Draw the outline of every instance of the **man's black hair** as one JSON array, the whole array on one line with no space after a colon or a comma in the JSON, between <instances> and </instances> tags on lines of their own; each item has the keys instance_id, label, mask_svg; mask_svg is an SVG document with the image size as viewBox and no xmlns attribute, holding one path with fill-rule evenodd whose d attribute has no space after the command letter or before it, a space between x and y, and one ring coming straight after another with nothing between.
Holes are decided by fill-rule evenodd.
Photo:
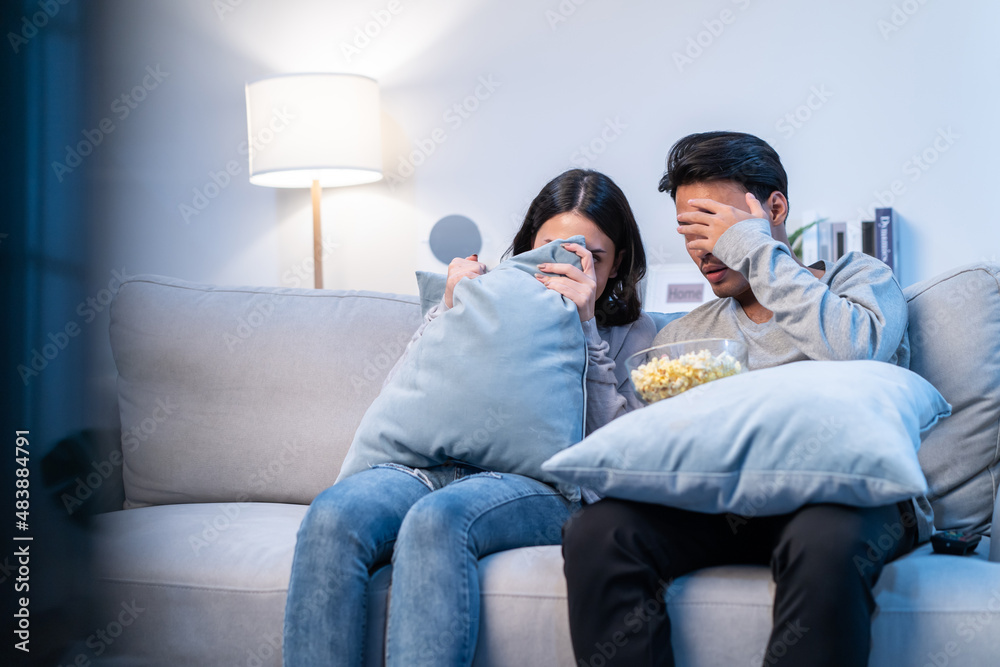
<instances>
[{"instance_id":1,"label":"man's black hair","mask_svg":"<svg viewBox=\"0 0 1000 667\"><path fill-rule=\"evenodd\" d=\"M787 176L778 155L768 143L753 135L737 132L717 131L692 134L677 141L670 150L667 160L666 170L659 183L659 191L668 192L674 200L679 186L718 180L735 181L764 204L774 191L779 191L787 198Z\"/></svg>"}]
</instances>

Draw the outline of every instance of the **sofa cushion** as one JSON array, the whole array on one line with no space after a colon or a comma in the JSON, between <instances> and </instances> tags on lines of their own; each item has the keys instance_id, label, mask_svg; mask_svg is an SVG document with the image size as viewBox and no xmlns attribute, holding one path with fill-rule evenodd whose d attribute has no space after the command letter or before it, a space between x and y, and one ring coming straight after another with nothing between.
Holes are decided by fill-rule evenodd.
<instances>
[{"instance_id":1,"label":"sofa cushion","mask_svg":"<svg viewBox=\"0 0 1000 667\"><path fill-rule=\"evenodd\" d=\"M429 310L442 301L446 290L447 276L444 274L422 271L416 271L416 275L422 315L426 315Z\"/></svg>"},{"instance_id":2,"label":"sofa cushion","mask_svg":"<svg viewBox=\"0 0 1000 667\"><path fill-rule=\"evenodd\" d=\"M280 665L284 610L297 530L308 507L302 505L259 503L213 503L150 507L110 513L98 516L94 533L96 545L96 578L101 583L103 615L113 619L123 603L137 610L135 621L117 638L108 655L124 660L121 664L164 665ZM368 645L383 645L390 569L384 568L373 577L368 599ZM382 665L380 650L369 660L369 665Z\"/></svg>"},{"instance_id":3,"label":"sofa cushion","mask_svg":"<svg viewBox=\"0 0 1000 667\"><path fill-rule=\"evenodd\" d=\"M256 664L281 665L280 651L285 599L297 528L307 508L302 505L251 503L164 505L99 515L95 523L95 576L100 585L106 617L123 601L141 610L132 626L126 629L110 648L109 654L127 664L160 665Z\"/></svg>"},{"instance_id":4,"label":"sofa cushion","mask_svg":"<svg viewBox=\"0 0 1000 667\"><path fill-rule=\"evenodd\" d=\"M429 323L391 379L363 417L341 472L340 479L381 463L392 462L413 467L428 467L455 459L490 470L520 474L547 481L556 481L539 468L550 455L582 439L585 420L586 343L576 306L565 297L541 284L534 276L541 262L580 263L579 257L561 246L566 242L558 240L506 260L485 275L459 282L454 291L454 306ZM575 236L570 241L583 243L583 236ZM571 487L564 490L569 496L577 492Z\"/></svg>"},{"instance_id":5,"label":"sofa cushion","mask_svg":"<svg viewBox=\"0 0 1000 667\"><path fill-rule=\"evenodd\" d=\"M265 504L239 504L239 514L224 504L195 504L114 512L97 518L95 528L95 573L104 599L97 618L117 618L125 606L138 612L104 655L122 657L121 664L153 666L182 664L280 666L280 655L273 646L280 642L284 605L296 531L306 507ZM935 664L934 660L946 660L949 664L988 665L1000 651L1000 567L985 560L990 547L988 537L971 557L933 555L928 545L886 566L874 591L878 609L872 624L872 667ZM559 546L513 549L485 557L480 563L481 623L475 667L577 665L569 642L566 591ZM760 664L769 633L774 586L766 567L732 566L701 570L676 580L644 604L646 614L660 613L666 600L674 629L673 646L679 664L701 667ZM390 568L384 566L374 574L368 601L368 665L380 665ZM594 637L594 665L606 644ZM208 543L195 552L190 537L196 535Z\"/></svg>"},{"instance_id":6,"label":"sofa cushion","mask_svg":"<svg viewBox=\"0 0 1000 667\"><path fill-rule=\"evenodd\" d=\"M562 571L563 560L558 546L520 548L496 553L481 560L479 567L480 589L480 625L474 662L475 667L486 667L566 665L576 667L570 640L565 581Z\"/></svg>"},{"instance_id":7,"label":"sofa cushion","mask_svg":"<svg viewBox=\"0 0 1000 667\"><path fill-rule=\"evenodd\" d=\"M445 293L447 278L446 274L422 271L416 271L416 276L421 307L422 315L426 314L431 308L441 302ZM658 331L674 320L678 319L688 313L684 312L663 313L651 311L644 311L653 321L656 331Z\"/></svg>"},{"instance_id":8,"label":"sofa cushion","mask_svg":"<svg viewBox=\"0 0 1000 667\"><path fill-rule=\"evenodd\" d=\"M992 541L992 547L989 553L989 559L994 562L1000 563L1000 539ZM993 523L1000 522L1000 496L1000 494L995 502L993 517Z\"/></svg>"},{"instance_id":9,"label":"sofa cushion","mask_svg":"<svg viewBox=\"0 0 1000 667\"><path fill-rule=\"evenodd\" d=\"M117 367L126 507L185 502L265 501L306 503L334 481L362 415L420 322L417 298L365 292L298 289L208 286L154 276L137 276L124 282L111 307L111 345Z\"/></svg>"},{"instance_id":10,"label":"sofa cushion","mask_svg":"<svg viewBox=\"0 0 1000 667\"><path fill-rule=\"evenodd\" d=\"M621 417L545 463L542 468L563 479L588 487L603 495L682 508L696 512L767 516L791 512L804 504L828 502L860 506L882 506L924 493L925 481L916 457L922 434L950 412L947 403L927 381L906 369L876 361L803 361L719 379Z\"/></svg>"},{"instance_id":11,"label":"sofa cushion","mask_svg":"<svg viewBox=\"0 0 1000 667\"><path fill-rule=\"evenodd\" d=\"M960 558L933 554L929 544L886 566L874 591L878 608L873 617L871 667L922 666L943 658L951 665L992 665L1000 651L1000 634L994 631L1000 621L1000 568L986 561L986 539L973 556ZM565 646L568 630L562 562L559 546L504 551L481 560L482 623L475 665L597 665L615 647L610 641L593 638L593 652L575 661L572 652L552 651L552 645ZM650 597L636 615L636 629L643 630L642 616L662 613L664 600L671 616L673 652L678 665L693 667L717 667L721 665L761 665L771 629L774 584L768 567L735 565L700 570L673 581ZM541 617L534 610L551 611L551 616ZM550 599L560 603L548 607Z\"/></svg>"},{"instance_id":12,"label":"sofa cushion","mask_svg":"<svg viewBox=\"0 0 1000 667\"><path fill-rule=\"evenodd\" d=\"M933 384L953 407L953 415L928 435L918 454L929 485L928 497L934 510L935 524L938 529L988 533L1000 474L1000 265L977 263L955 269L904 289L909 309L910 367Z\"/></svg>"},{"instance_id":13,"label":"sofa cushion","mask_svg":"<svg viewBox=\"0 0 1000 667\"><path fill-rule=\"evenodd\" d=\"M937 655L952 656L947 664L990 665L1000 653L1000 633L993 632L1000 621L1000 568L986 561L986 539L974 555L961 558L933 554L929 544L886 566L874 591L878 607L872 622L871 667L936 664ZM481 560L482 624L475 665L599 665L614 646L608 639L593 638L593 652L576 660L564 647L569 635L560 549L554 546L500 552ZM721 665L762 665L771 625L774 583L767 567L735 565L703 569L670 582L645 602L634 627L641 631L643 615L661 614L665 600L673 627L672 640L676 663L690 667L717 667Z\"/></svg>"},{"instance_id":14,"label":"sofa cushion","mask_svg":"<svg viewBox=\"0 0 1000 667\"><path fill-rule=\"evenodd\" d=\"M657 332L662 329L675 320L687 314L686 312L663 313L651 311L645 311L654 322Z\"/></svg>"}]
</instances>

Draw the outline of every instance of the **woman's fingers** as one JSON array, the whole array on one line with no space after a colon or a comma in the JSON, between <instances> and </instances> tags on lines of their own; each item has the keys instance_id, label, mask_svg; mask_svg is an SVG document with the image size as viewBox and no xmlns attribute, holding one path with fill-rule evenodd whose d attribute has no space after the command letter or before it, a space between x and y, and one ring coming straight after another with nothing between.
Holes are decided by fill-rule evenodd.
<instances>
[{"instance_id":1,"label":"woman's fingers","mask_svg":"<svg viewBox=\"0 0 1000 667\"><path fill-rule=\"evenodd\" d=\"M547 273L552 273L562 275L572 279L578 282L583 282L588 279L594 281L593 276L589 276L586 272L570 264L556 263L544 263L538 265L538 269Z\"/></svg>"},{"instance_id":2,"label":"woman's fingers","mask_svg":"<svg viewBox=\"0 0 1000 667\"><path fill-rule=\"evenodd\" d=\"M473 254L466 258L465 257L465 261L473 263L478 269L477 274L482 275L487 272L487 267L482 263L478 261L478 254Z\"/></svg>"},{"instance_id":3,"label":"woman's fingers","mask_svg":"<svg viewBox=\"0 0 1000 667\"><path fill-rule=\"evenodd\" d=\"M453 308L453 296L454 288L461 279L466 278L473 278L486 273L486 267L478 261L477 255L472 255L466 258L455 258L449 263L444 298L445 304L448 309Z\"/></svg>"},{"instance_id":4,"label":"woman's fingers","mask_svg":"<svg viewBox=\"0 0 1000 667\"><path fill-rule=\"evenodd\" d=\"M485 274L486 270L486 266L478 261L478 255L472 255L466 258L454 258L449 265L449 276L454 271L472 271L476 274Z\"/></svg>"},{"instance_id":5,"label":"woman's fingers","mask_svg":"<svg viewBox=\"0 0 1000 667\"><path fill-rule=\"evenodd\" d=\"M535 274L536 279L550 289L556 291L570 299L578 305L585 301L588 295L586 290L577 282L556 276L546 276L542 274Z\"/></svg>"},{"instance_id":6,"label":"woman's fingers","mask_svg":"<svg viewBox=\"0 0 1000 667\"><path fill-rule=\"evenodd\" d=\"M586 321L594 316L597 284L592 253L583 246L576 243L566 243L562 246L572 252L576 253L581 259L581 268L565 263L543 263L538 265L538 269L556 276L546 276L537 273L535 277L548 287L558 292L575 303L582 321Z\"/></svg>"},{"instance_id":7,"label":"woman's fingers","mask_svg":"<svg viewBox=\"0 0 1000 667\"><path fill-rule=\"evenodd\" d=\"M594 317L594 290L592 286L561 276L551 276L540 274L535 274L536 279L548 288L559 293L571 301L576 305L581 321L586 321Z\"/></svg>"},{"instance_id":8,"label":"woman's fingers","mask_svg":"<svg viewBox=\"0 0 1000 667\"><path fill-rule=\"evenodd\" d=\"M482 274L475 270L463 270L455 274L456 279L456 283L460 280L464 278L474 278Z\"/></svg>"},{"instance_id":9,"label":"woman's fingers","mask_svg":"<svg viewBox=\"0 0 1000 667\"><path fill-rule=\"evenodd\" d=\"M591 252L582 245L575 243L564 243L562 247L578 255L581 259L581 263L583 272L593 277L595 277L593 256Z\"/></svg>"}]
</instances>

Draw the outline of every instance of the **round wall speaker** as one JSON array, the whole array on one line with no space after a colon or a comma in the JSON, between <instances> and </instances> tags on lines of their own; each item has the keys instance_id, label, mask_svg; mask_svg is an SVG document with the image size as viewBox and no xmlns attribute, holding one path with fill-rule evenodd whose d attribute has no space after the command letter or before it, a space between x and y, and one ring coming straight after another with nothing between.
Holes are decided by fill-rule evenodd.
<instances>
[{"instance_id":1,"label":"round wall speaker","mask_svg":"<svg viewBox=\"0 0 1000 667\"><path fill-rule=\"evenodd\" d=\"M435 257L444 264L448 264L456 257L463 258L480 252L482 247L482 238L476 223L467 217L460 215L449 215L439 220L433 227L430 233L429 241L430 247Z\"/></svg>"}]
</instances>

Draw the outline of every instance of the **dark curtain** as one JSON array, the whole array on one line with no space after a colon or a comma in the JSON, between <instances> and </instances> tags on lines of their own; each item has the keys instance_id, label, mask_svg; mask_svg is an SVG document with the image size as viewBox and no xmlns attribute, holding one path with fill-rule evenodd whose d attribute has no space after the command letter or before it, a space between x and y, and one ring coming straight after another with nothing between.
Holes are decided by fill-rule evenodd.
<instances>
[{"instance_id":1,"label":"dark curtain","mask_svg":"<svg viewBox=\"0 0 1000 667\"><path fill-rule=\"evenodd\" d=\"M89 128L87 85L86 2L32 1L3 3L0 18L4 36L0 59L3 80L2 113L3 206L0 221L0 292L3 306L0 378L2 408L0 508L4 509L0 571L3 606L2 616L3 664L68 665L94 628L93 603L96 588L90 576L86 515L72 515L61 505L55 484L77 469L57 466L53 478L51 458L61 440L79 441L78 435L88 423L86 393L88 338L108 332L76 330L77 306L87 298L89 231L86 161L67 175L52 163L65 163L68 147L78 148ZM29 652L15 649L22 597L28 601ZM15 493L19 479L28 479L28 504L22 525ZM28 444L17 453L17 431L25 432ZM50 471L46 480L43 462L48 456ZM27 558L17 555L27 549Z\"/></svg>"}]
</instances>

